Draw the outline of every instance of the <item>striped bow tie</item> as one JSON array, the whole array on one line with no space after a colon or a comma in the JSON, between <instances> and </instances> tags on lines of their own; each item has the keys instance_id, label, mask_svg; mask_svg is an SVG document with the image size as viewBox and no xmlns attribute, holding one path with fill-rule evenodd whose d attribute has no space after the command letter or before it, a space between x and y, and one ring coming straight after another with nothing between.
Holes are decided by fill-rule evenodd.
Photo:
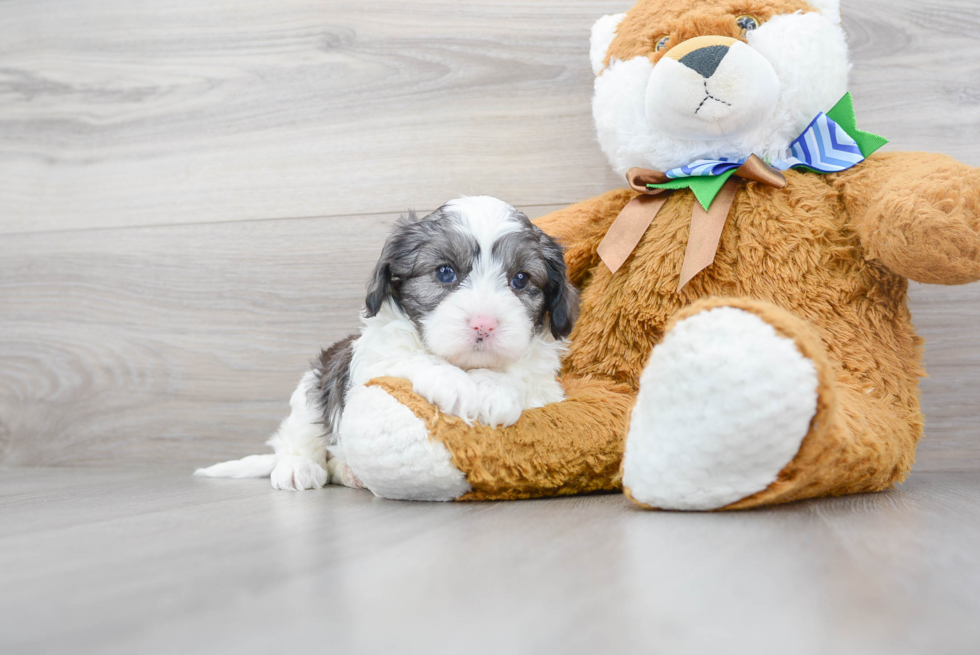
<instances>
[{"instance_id":1,"label":"striped bow tie","mask_svg":"<svg viewBox=\"0 0 980 655\"><path fill-rule=\"evenodd\" d=\"M852 97L848 93L826 114L821 112L793 142L786 158L765 162L755 155L744 158L722 158L714 160L699 160L687 165L664 172L633 168L626 175L631 187L642 194L627 205L611 226L599 248L599 255L614 274L629 256L666 200L666 191L689 188L699 201L695 205L689 239L678 287L678 292L695 275L713 262L728 213L735 196L736 184L730 179L735 176L781 188L786 182L780 171L801 169L823 174L839 172L854 167L888 142L882 137L857 129Z\"/></svg>"}]
</instances>

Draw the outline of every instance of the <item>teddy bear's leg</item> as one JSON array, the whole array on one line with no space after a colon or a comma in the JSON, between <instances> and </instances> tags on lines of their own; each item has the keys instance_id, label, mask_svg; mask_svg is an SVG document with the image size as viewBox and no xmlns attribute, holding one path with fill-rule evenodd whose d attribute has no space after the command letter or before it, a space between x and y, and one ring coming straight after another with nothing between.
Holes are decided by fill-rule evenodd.
<instances>
[{"instance_id":1,"label":"teddy bear's leg","mask_svg":"<svg viewBox=\"0 0 980 655\"><path fill-rule=\"evenodd\" d=\"M921 424L918 407L901 409L846 380L829 358L822 342L810 324L777 307L753 300L712 298L700 301L679 312L662 343L656 347L642 376L626 445L623 482L626 493L641 505L665 509L701 510L749 507L824 495L885 489L909 469Z\"/></svg>"},{"instance_id":2,"label":"teddy bear's leg","mask_svg":"<svg viewBox=\"0 0 980 655\"><path fill-rule=\"evenodd\" d=\"M413 392L409 382L392 378L381 378L349 392L340 428L341 444L349 466L361 483L378 496L396 499L431 500L474 500L511 499L618 490L625 432L634 397L628 387L604 381L581 379L565 380L567 397L564 401L525 411L514 426L494 429L479 424L467 425L460 419L444 414Z\"/></svg>"}]
</instances>

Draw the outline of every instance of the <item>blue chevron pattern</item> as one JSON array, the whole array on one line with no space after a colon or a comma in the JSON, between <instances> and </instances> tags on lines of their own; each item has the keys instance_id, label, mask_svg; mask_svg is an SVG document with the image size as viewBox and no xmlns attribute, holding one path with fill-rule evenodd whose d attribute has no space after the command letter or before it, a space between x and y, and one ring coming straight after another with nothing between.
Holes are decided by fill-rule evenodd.
<instances>
[{"instance_id":1,"label":"blue chevron pattern","mask_svg":"<svg viewBox=\"0 0 980 655\"><path fill-rule=\"evenodd\" d=\"M851 168L865 159L856 141L834 121L821 112L791 145L789 158L769 162L770 165L779 170L786 170L796 167L806 167L821 173L833 173ZM720 158L713 160L698 160L688 165L669 170L664 174L670 179L717 176L740 167L748 158Z\"/></svg>"},{"instance_id":2,"label":"blue chevron pattern","mask_svg":"<svg viewBox=\"0 0 980 655\"><path fill-rule=\"evenodd\" d=\"M850 168L865 160L855 140L842 129L839 125L821 112L806 130L791 145L791 158L778 164L789 164L786 168L797 166L805 166L823 173L839 172ZM784 170L783 166L776 166Z\"/></svg>"},{"instance_id":3,"label":"blue chevron pattern","mask_svg":"<svg viewBox=\"0 0 980 655\"><path fill-rule=\"evenodd\" d=\"M698 160L688 165L673 169L664 174L669 178L674 179L690 177L704 177L721 175L729 170L736 169L744 163L747 159L722 158L715 160Z\"/></svg>"}]
</instances>

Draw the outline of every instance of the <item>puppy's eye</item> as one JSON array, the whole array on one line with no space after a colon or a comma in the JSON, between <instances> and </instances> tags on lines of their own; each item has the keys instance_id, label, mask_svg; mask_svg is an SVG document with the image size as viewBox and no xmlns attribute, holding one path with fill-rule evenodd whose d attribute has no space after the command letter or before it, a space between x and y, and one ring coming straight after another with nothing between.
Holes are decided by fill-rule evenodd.
<instances>
[{"instance_id":1,"label":"puppy's eye","mask_svg":"<svg viewBox=\"0 0 980 655\"><path fill-rule=\"evenodd\" d=\"M737 25L744 31L751 31L757 29L759 26L759 22L755 17L748 15L741 15L736 18Z\"/></svg>"},{"instance_id":2,"label":"puppy's eye","mask_svg":"<svg viewBox=\"0 0 980 655\"><path fill-rule=\"evenodd\" d=\"M656 42L655 47L655 51L659 52L665 49L671 37L665 35L659 38Z\"/></svg>"},{"instance_id":3,"label":"puppy's eye","mask_svg":"<svg viewBox=\"0 0 980 655\"><path fill-rule=\"evenodd\" d=\"M456 281L457 277L456 273L452 266L446 265L442 265L436 270L435 274L438 281L444 284L450 284Z\"/></svg>"},{"instance_id":4,"label":"puppy's eye","mask_svg":"<svg viewBox=\"0 0 980 655\"><path fill-rule=\"evenodd\" d=\"M519 272L511 279L510 284L515 290L522 290L527 287L530 279L527 273L523 272Z\"/></svg>"}]
</instances>

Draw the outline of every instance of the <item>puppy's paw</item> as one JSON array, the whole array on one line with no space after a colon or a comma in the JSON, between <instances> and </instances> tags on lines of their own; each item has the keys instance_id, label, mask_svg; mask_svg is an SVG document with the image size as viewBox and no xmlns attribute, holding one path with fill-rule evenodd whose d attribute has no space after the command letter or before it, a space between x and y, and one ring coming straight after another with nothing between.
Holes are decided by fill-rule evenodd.
<instances>
[{"instance_id":1,"label":"puppy's paw","mask_svg":"<svg viewBox=\"0 0 980 655\"><path fill-rule=\"evenodd\" d=\"M483 369L476 369L468 372L471 379L476 383L480 399L478 418L480 422L493 428L510 426L518 420L525 406L525 390L523 384L506 375Z\"/></svg>"},{"instance_id":2,"label":"puppy's paw","mask_svg":"<svg viewBox=\"0 0 980 655\"><path fill-rule=\"evenodd\" d=\"M413 382L414 390L431 403L437 406L444 412L461 418L468 423L478 419L480 411L480 401L479 390L476 383L461 369L447 366L436 369L423 380Z\"/></svg>"},{"instance_id":3,"label":"puppy's paw","mask_svg":"<svg viewBox=\"0 0 980 655\"><path fill-rule=\"evenodd\" d=\"M285 455L280 460L271 474L271 481L273 488L283 490L291 490L296 491L322 488L327 482L329 476L326 470L308 457L297 455Z\"/></svg>"},{"instance_id":4,"label":"puppy's paw","mask_svg":"<svg viewBox=\"0 0 980 655\"><path fill-rule=\"evenodd\" d=\"M345 486L357 489L365 489L363 484L354 473L344 457L336 456L327 461L327 466L331 484Z\"/></svg>"}]
</instances>

